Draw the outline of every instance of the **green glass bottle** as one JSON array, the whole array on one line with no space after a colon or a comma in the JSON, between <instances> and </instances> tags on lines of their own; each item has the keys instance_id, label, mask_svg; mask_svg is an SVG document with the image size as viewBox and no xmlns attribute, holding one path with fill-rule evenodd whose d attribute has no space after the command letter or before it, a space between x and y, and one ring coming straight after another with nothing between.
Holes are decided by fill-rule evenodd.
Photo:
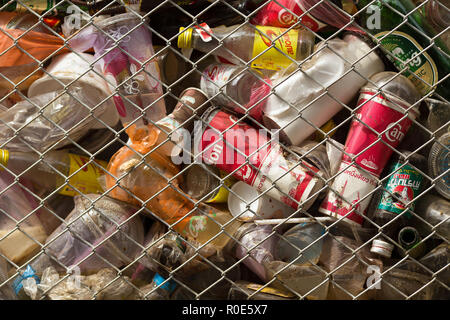
<instances>
[{"instance_id":1,"label":"green glass bottle","mask_svg":"<svg viewBox=\"0 0 450 320\"><path fill-rule=\"evenodd\" d=\"M379 39L382 48L386 53L387 58L393 62L397 69L401 71L407 68L404 74L414 83L423 96L435 88L437 93L450 102L450 77L436 84L450 72L450 52L445 43L438 37L431 39L438 34L427 21L420 9L419 11L411 0L355 0L358 10L362 10L358 14L360 24L364 30ZM403 23L403 16L407 16L407 22ZM405 67L405 62L409 63Z\"/></svg>"}]
</instances>

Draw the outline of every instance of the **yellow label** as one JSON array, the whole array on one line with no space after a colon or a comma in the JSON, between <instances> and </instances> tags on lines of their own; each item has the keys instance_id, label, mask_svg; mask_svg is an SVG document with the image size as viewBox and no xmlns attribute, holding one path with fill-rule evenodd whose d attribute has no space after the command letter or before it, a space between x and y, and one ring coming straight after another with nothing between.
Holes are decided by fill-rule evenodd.
<instances>
[{"instance_id":1,"label":"yellow label","mask_svg":"<svg viewBox=\"0 0 450 320\"><path fill-rule=\"evenodd\" d=\"M222 186L214 197L204 202L209 203L223 203L227 202L229 193L229 189L225 188L227 187ZM223 181L224 185L230 188L236 181L237 180L232 177L229 178ZM228 174L220 170L220 177L223 178Z\"/></svg>"},{"instance_id":2,"label":"yellow label","mask_svg":"<svg viewBox=\"0 0 450 320\"><path fill-rule=\"evenodd\" d=\"M78 191L67 185L60 191L60 194L70 196L75 196L80 194L79 192L84 194L97 193L102 192L102 189L98 181L99 177L104 174L104 170L100 167L107 168L107 163L103 161L96 160L97 166L94 162L90 162L89 158L73 154L69 154L70 162L70 168L69 177L76 172L78 172L69 179L69 184L78 190Z\"/></svg>"},{"instance_id":3,"label":"yellow label","mask_svg":"<svg viewBox=\"0 0 450 320\"><path fill-rule=\"evenodd\" d=\"M9 159L9 151L4 149L0 149L0 164L1 164L5 167L7 167ZM2 167L0 167L0 170L4 170L4 168Z\"/></svg>"},{"instance_id":4,"label":"yellow label","mask_svg":"<svg viewBox=\"0 0 450 320\"><path fill-rule=\"evenodd\" d=\"M258 292L261 292L278 296L288 298L293 298L294 296L295 295L289 292L285 292L274 288L268 287L264 287L263 289ZM258 290L262 287L262 285L256 284L248 284L247 287L249 289L257 291Z\"/></svg>"},{"instance_id":5,"label":"yellow label","mask_svg":"<svg viewBox=\"0 0 450 320\"><path fill-rule=\"evenodd\" d=\"M265 50L272 46L274 43L274 47L266 51L252 62L252 67L256 68L272 70L280 70L288 67L293 61L287 57L289 57L296 60L299 31L294 29L284 33L287 29L267 26L258 26L256 27L253 50L253 58L257 56Z\"/></svg>"},{"instance_id":6,"label":"yellow label","mask_svg":"<svg viewBox=\"0 0 450 320\"><path fill-rule=\"evenodd\" d=\"M322 131L327 134L333 129L337 126L336 125L333 120L334 119L331 119L320 128L321 130ZM311 136L311 139L317 141L317 142L321 142L325 137L320 131L316 130ZM328 136L332 137L335 133L337 131L334 131Z\"/></svg>"}]
</instances>

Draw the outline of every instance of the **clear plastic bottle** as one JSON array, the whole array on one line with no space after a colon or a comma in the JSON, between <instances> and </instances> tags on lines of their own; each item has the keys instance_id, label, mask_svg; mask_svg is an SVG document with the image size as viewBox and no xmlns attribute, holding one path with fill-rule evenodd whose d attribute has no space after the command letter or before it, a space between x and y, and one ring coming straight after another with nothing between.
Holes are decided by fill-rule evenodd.
<instances>
[{"instance_id":1,"label":"clear plastic bottle","mask_svg":"<svg viewBox=\"0 0 450 320\"><path fill-rule=\"evenodd\" d=\"M292 228L285 232L278 242L275 251L275 259L286 262L293 262L299 265L311 263L312 264L316 264L319 260L321 254L323 241L323 235L325 231L324 227L318 223L302 223Z\"/></svg>"},{"instance_id":2,"label":"clear plastic bottle","mask_svg":"<svg viewBox=\"0 0 450 320\"><path fill-rule=\"evenodd\" d=\"M450 131L449 131L436 140L433 145L430 152L428 160L428 166L429 172L432 178L440 177L435 182L435 187L436 191L448 200L450 200L450 174L448 170L450 166L449 158L450 140Z\"/></svg>"},{"instance_id":3,"label":"clear plastic bottle","mask_svg":"<svg viewBox=\"0 0 450 320\"><path fill-rule=\"evenodd\" d=\"M208 66L203 72L200 82L200 87L217 105L228 108L241 114L245 114L248 109L250 115L260 121L262 118L262 104L257 103L269 93L270 89L266 82L270 84L270 80L265 77L263 73L253 69L227 64L216 63Z\"/></svg>"},{"instance_id":4,"label":"clear plastic bottle","mask_svg":"<svg viewBox=\"0 0 450 320\"><path fill-rule=\"evenodd\" d=\"M110 174L106 175L106 190L111 189L109 196L130 203L141 206L143 201L147 201L146 206L153 213L170 225L185 238L194 242L202 244L209 242L206 247L219 250L227 245L235 231L241 226L240 222L233 220L229 212L217 209L206 204L200 203L195 207L196 200L192 199L179 188L180 181L179 168L172 163L169 157L162 154L155 144L158 134L155 128L150 125L145 128L145 134L141 129L132 124L126 131L132 142L129 146L122 147L111 159L107 169ZM143 157L135 152L148 155L144 158L146 163L142 162ZM166 188L170 179L170 187Z\"/></svg>"},{"instance_id":5,"label":"clear plastic bottle","mask_svg":"<svg viewBox=\"0 0 450 320\"><path fill-rule=\"evenodd\" d=\"M262 26L254 26L250 24L246 24L242 26L236 25L228 27L223 26L211 29L205 24L203 24L198 27L188 28L180 28L181 33L178 38L178 48L192 48L207 53L211 53L222 57L232 63L237 64L247 63L252 59L251 66L255 68L273 70L280 70L286 68L294 61L301 61L306 58L312 53L314 44L314 34L306 29L296 29L290 30L282 28ZM271 49L273 39L277 39ZM224 41L222 46L219 41ZM266 48L268 50L261 54Z\"/></svg>"},{"instance_id":6,"label":"clear plastic bottle","mask_svg":"<svg viewBox=\"0 0 450 320\"><path fill-rule=\"evenodd\" d=\"M237 259L244 259L242 263L245 265L258 276L261 280L266 281L271 280L267 276L266 271L264 268L264 263L270 262L274 260L274 249L278 239L278 234L273 232L273 226L268 225L258 226L252 223L246 223L236 232L234 236L239 242L234 243L233 253ZM244 258L248 253L249 257Z\"/></svg>"},{"instance_id":7,"label":"clear plastic bottle","mask_svg":"<svg viewBox=\"0 0 450 320\"><path fill-rule=\"evenodd\" d=\"M419 230L425 237L432 232L433 226L436 233L432 236L438 239L447 238L445 239L450 239L450 202L440 197L430 194L426 194L420 198L416 205L414 212L427 222L419 221L416 223Z\"/></svg>"},{"instance_id":8,"label":"clear plastic bottle","mask_svg":"<svg viewBox=\"0 0 450 320\"><path fill-rule=\"evenodd\" d=\"M28 264L21 269L13 284L14 289L19 298L26 298L23 288L32 277L38 285L45 269L52 266L61 274L65 273L70 269L74 272L78 271L82 274L90 274L95 273L104 268L113 266L117 268L130 264L136 256L140 253L144 238L144 227L139 215L135 215L135 209L128 205L110 198L92 194L75 197L75 208L60 226L47 238L46 243L45 253L41 253Z\"/></svg>"},{"instance_id":9,"label":"clear plastic bottle","mask_svg":"<svg viewBox=\"0 0 450 320\"><path fill-rule=\"evenodd\" d=\"M104 169L107 165L106 162L98 160L92 161L87 157L72 154L65 151L52 151L45 154L42 158L36 153L15 151L10 152L4 149L0 149L0 164L16 175L20 175L30 180L33 184L46 192L51 192L57 189L59 193L64 195L73 196L83 193L85 194L101 192L102 188L97 180L100 176L104 174ZM78 189L78 191L70 187L68 184L62 187L69 176L69 184Z\"/></svg>"}]
</instances>

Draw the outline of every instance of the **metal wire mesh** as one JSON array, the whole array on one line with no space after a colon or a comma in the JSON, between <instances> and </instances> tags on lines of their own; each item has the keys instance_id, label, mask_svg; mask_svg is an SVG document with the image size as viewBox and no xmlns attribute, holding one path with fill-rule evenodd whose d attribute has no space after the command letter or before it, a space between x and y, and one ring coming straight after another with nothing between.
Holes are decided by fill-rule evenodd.
<instances>
[{"instance_id":1,"label":"metal wire mesh","mask_svg":"<svg viewBox=\"0 0 450 320\"><path fill-rule=\"evenodd\" d=\"M428 156L429 150L449 125L449 119L442 119L443 126L433 130L425 125L424 117L412 119L412 127L405 137L410 154L403 154L399 147L393 147L382 138L392 127L379 132L358 117L358 112L377 95L360 104L354 98L347 104L330 92L331 87L350 74L356 74L375 86L378 93L407 70L416 57L433 49L448 58L448 54L435 43L448 32L448 27L432 36L413 24L410 16L424 8L431 0L417 2L417 7L405 14L386 1L382 4L401 17L402 21L380 38L367 33L372 42L372 49L351 62L328 43L359 21L360 17L376 0L350 13L330 1L320 0L299 15L286 5L286 1L271 1L296 18L296 22L271 39L271 45L247 60L225 45L227 41L247 27L257 30L250 22L263 7L244 15L231 1L209 1L194 14L186 1L159 1L145 13L128 4L127 9L140 23L120 34L114 34L99 27L101 14L108 14L118 6L124 7L124 1L110 1L96 12L75 12L83 21L76 33L66 38L43 21L62 7L68 12L81 2L55 0L47 12L39 13L39 1L1 1L0 11L18 3L16 8L35 16L36 20L19 35L9 33L10 28L2 28L2 34L13 42L0 55L4 56L11 50L18 50L32 62L34 70L19 80L7 78L7 72L0 72L1 82L6 83L0 104L4 105L15 99L29 104L33 112L24 123L14 127L6 117L0 117L3 132L0 148L11 150L11 159L25 149L29 153L17 159L36 159L18 171L3 163L4 174L12 175L0 194L2 222L7 229L0 235L0 245L21 233L22 241L11 244L17 249L30 240L34 249L19 262L0 249L0 297L13 287L14 280L23 275L28 264L38 271L41 283L28 284L27 290L35 299L60 298L101 299L152 299L173 282L177 288L171 298L205 299L233 297L227 292L232 287L246 299L254 299L271 292L274 299L447 299L449 294L448 233L445 219L435 226L413 207L431 193L440 196L435 189L437 182L449 174L448 169L434 177L427 168L418 167L411 159L418 154ZM166 173L156 159L180 127L195 120L200 128L217 130L180 97L181 92L202 76L204 66L220 49L244 67L218 86L203 105L211 104L221 108L215 101L223 95L243 112L235 114L237 121L219 133L222 138L245 122L269 137L248 154L228 140L224 145L246 160L221 175L210 167L202 167L219 183L206 194L196 200L183 192L178 183L208 150L184 149L184 156L190 161L179 166L176 172ZM350 212L325 219L318 212L318 207L328 191L341 195L332 185L336 177L353 167L366 174L371 173L356 162L358 156L380 143L394 155L403 156L400 169L409 166L421 174L426 186L386 225L380 225L358 208L367 199L372 201L367 212L373 212L382 191L399 200L386 185L395 172L374 177L377 186L350 205ZM243 256L236 256L236 247L245 246L236 226L243 224L239 216L228 215L226 220L209 214L206 202L223 189L245 202L242 194L235 193L227 182L247 166L251 170L261 170L252 159L272 145L279 145L285 157L295 157L296 161L244 207L262 225L265 217L252 205L277 190L295 207L283 220L269 225L267 233L253 242ZM372 242L384 235L398 249L403 248L398 239L385 235L386 229L400 220L406 212L430 231L423 233L420 243L427 246L427 253L440 244L445 250L445 260L439 268L426 263L409 249L397 258L382 258L369 252ZM323 185L301 201L280 189L283 179L292 175L321 147L330 148L334 146L352 159L331 175L309 173ZM176 43L184 31L173 32L171 38L166 35L166 25L157 25L151 21L169 21L170 15L187 19L191 23L174 26L203 30L219 45L208 53L180 51ZM418 54L406 60L382 49L381 41L407 25L430 42ZM326 87L303 71L314 67L314 59L327 49L348 63L348 70ZM317 48L300 61L285 53L276 43L291 31L300 27L309 30L323 46ZM278 128L268 128L253 115L261 103L274 95L296 115ZM358 70L358 65L373 52L389 57L392 63L399 62L403 67L398 71L386 60L387 70L395 71L391 79L380 87ZM227 94L227 87L244 74L248 74L271 88L266 94L246 105ZM257 69L251 68L253 62L270 50L276 50L292 63L282 82L273 82ZM300 156L283 139L284 129L300 120L320 137L313 147ZM22 47L21 39L38 27L49 36L59 39L62 46L39 60ZM299 73L322 90L304 104L295 104L280 92L279 88ZM313 30L304 23L325 1L346 18L347 22L325 33ZM275 238L290 244L299 253L295 260L276 264L254 260L258 250ZM68 81L48 71L49 62L66 50L87 62L87 68L79 71L77 77ZM168 130L150 116L160 101L165 101L168 115L178 102L195 113L173 130ZM323 228L323 232L303 248L284 235L298 217L309 218ZM163 88L160 95L147 105L137 103L123 94L122 88L132 86L146 76ZM341 111L334 116L335 126L329 131L304 116L309 108L325 98L340 106ZM359 123L378 137L357 154L349 154L342 148L352 121ZM88 61L82 53L72 48L70 41L87 29L107 39L104 49ZM125 133L143 122L157 128L168 136L145 149L136 149ZM155 50L142 61L122 46L141 25L151 32ZM118 51L132 61L139 61L131 72L118 79L111 79L99 69L108 54ZM21 87L35 77L47 77L62 87L45 101L29 97ZM73 181L74 177L94 168L103 172L102 189L97 197L87 196ZM166 219L153 204L164 199L168 192L177 193L190 207L174 219ZM108 161L121 147L130 151L134 168L119 176L105 169L97 160ZM201 23L205 16L211 19L227 10L237 19L229 32L221 38ZM402 105L394 102L403 115L390 125L395 126L412 117L415 107L423 109L427 98L439 99L448 110L448 101L433 89L405 110ZM62 149L87 158L76 170L67 171L61 163L47 160L53 151ZM107 213L103 203L118 188L130 203L121 218ZM102 96L89 97L80 80L92 74L107 81L110 91ZM126 123L105 121L106 114L117 112L114 105L118 96L135 110L133 119ZM63 116L77 120L68 126L48 113L63 97L79 109L69 111ZM205 225L217 231L201 242L177 231L187 217L193 217L189 230L196 232ZM184 66L184 70L171 79L149 72L148 65L160 61L162 74L176 63ZM34 142L26 137L38 120L53 129L54 136L44 136ZM127 186L132 183L157 184L155 192L144 199ZM173 264L162 252L171 242L179 244L179 261ZM26 227L43 221L49 231L46 237L38 239ZM244 261L252 261L265 269L268 280L262 282ZM89 221L100 221L101 229L88 231L97 235L94 240L86 238L80 228L89 228ZM321 247L320 259L296 264L317 246ZM356 211L363 219L365 228L352 226L345 221ZM439 69L439 79L432 88L442 85L447 93L448 74ZM32 175L44 185L50 184L53 188L41 188L23 181ZM75 191L77 200L59 193L69 187ZM163 280L152 286L154 272L164 275ZM27 198L33 205L9 204L8 199L14 203ZM215 252L210 251L225 239L228 243ZM39 167L45 167L48 175L36 175ZM101 144L92 145L96 133L100 135ZM108 176L116 182L108 187L104 182ZM416 81L427 84L419 75L411 74ZM153 180L140 181L146 171ZM159 234L150 232L155 225L159 225ZM243 280L254 283L253 287L240 284ZM66 218L75 206L79 212ZM14 205L24 212L11 212ZM216 209L228 212L225 204ZM439 143L448 153L448 144ZM52 262L56 267L48 269Z\"/></svg>"}]
</instances>

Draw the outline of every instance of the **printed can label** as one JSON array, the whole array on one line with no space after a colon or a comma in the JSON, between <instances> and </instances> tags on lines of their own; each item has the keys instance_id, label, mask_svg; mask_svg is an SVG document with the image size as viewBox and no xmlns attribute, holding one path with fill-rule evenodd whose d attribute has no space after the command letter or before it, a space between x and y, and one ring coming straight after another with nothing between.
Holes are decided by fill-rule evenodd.
<instances>
[{"instance_id":1,"label":"printed can label","mask_svg":"<svg viewBox=\"0 0 450 320\"><path fill-rule=\"evenodd\" d=\"M370 92L362 92L357 105L362 105L356 115L357 120L353 120L347 138L345 145L345 152L354 156L358 155L354 161L361 167L375 175L379 176L383 170L393 151L386 144L390 145L392 148L396 148L403 139L412 124L412 120L408 117L403 118L405 114L397 110L403 107L387 100L384 96L380 95L375 96ZM351 162L351 158L344 154L343 157L346 161ZM379 133L383 133L380 142L378 136Z\"/></svg>"},{"instance_id":2,"label":"printed can label","mask_svg":"<svg viewBox=\"0 0 450 320\"><path fill-rule=\"evenodd\" d=\"M200 26L194 26L194 30L200 35L201 39L205 42L210 42L212 39L212 35L211 37L212 32L211 28L205 23L202 23L198 25Z\"/></svg>"},{"instance_id":3,"label":"printed can label","mask_svg":"<svg viewBox=\"0 0 450 320\"><path fill-rule=\"evenodd\" d=\"M254 40L253 53L252 58L258 56L252 63L252 67L257 68L271 70L280 70L288 67L292 63L291 59L296 60L299 31L294 29L287 32L287 29L264 26L257 26L256 28ZM276 39L274 46L268 50L267 49L272 46L272 42ZM264 51L263 55L259 55Z\"/></svg>"},{"instance_id":4,"label":"printed can label","mask_svg":"<svg viewBox=\"0 0 450 320\"><path fill-rule=\"evenodd\" d=\"M80 192L84 194L97 193L102 192L102 189L97 179L105 172L100 168L102 167L106 169L107 163L103 161L96 160L97 165L93 163L89 163L90 159L89 158L73 154L69 154L70 162L70 169L69 176L77 172L77 173L70 178L68 183L80 191L78 192L68 185L64 186L64 187L59 193L63 195L72 196L77 196ZM89 165L83 166L88 163Z\"/></svg>"},{"instance_id":5,"label":"printed can label","mask_svg":"<svg viewBox=\"0 0 450 320\"><path fill-rule=\"evenodd\" d=\"M200 89L206 93L208 97L212 97L219 93L221 89L226 94L226 87L233 73L236 69L236 67L231 65L214 64L207 67L204 71L201 78L200 85ZM219 102L221 95L219 95L213 99ZM224 103L229 103L229 100L222 99Z\"/></svg>"},{"instance_id":6,"label":"printed can label","mask_svg":"<svg viewBox=\"0 0 450 320\"><path fill-rule=\"evenodd\" d=\"M410 61L407 66L410 72L407 76L413 83L423 96L432 90L438 80L438 73L436 65L430 56L430 55L425 52L421 53L423 49L417 41L407 34L399 31L394 31L381 40L380 41L383 47L399 59L396 59L389 55L386 55L389 60L396 66L399 71L403 70L405 67L405 62ZM375 37L379 39L391 31L385 31L375 35Z\"/></svg>"},{"instance_id":7,"label":"printed can label","mask_svg":"<svg viewBox=\"0 0 450 320\"><path fill-rule=\"evenodd\" d=\"M210 118L209 125L203 132L197 148L206 164L213 165L226 172L231 173L238 179L254 187L260 192L268 190L268 195L296 209L297 204L291 197L297 201L305 200L317 182L317 178L313 175L320 170L305 163L297 166L284 158L280 145L267 143L269 139L250 126L237 120L234 116L224 112L219 111ZM275 181L278 188L272 187ZM290 172L285 173L294 167Z\"/></svg>"},{"instance_id":8,"label":"printed can label","mask_svg":"<svg viewBox=\"0 0 450 320\"><path fill-rule=\"evenodd\" d=\"M361 170L345 161L342 161L340 167L339 172L343 171L335 179L332 185L331 189L336 191L339 195L330 190L319 208L319 212L340 218L346 216L344 220L353 224L362 225L363 221L363 216L359 214L366 215L369 204L372 196L363 198L375 189L377 185L377 181L375 177Z\"/></svg>"},{"instance_id":9,"label":"printed can label","mask_svg":"<svg viewBox=\"0 0 450 320\"><path fill-rule=\"evenodd\" d=\"M305 9L299 0L291 1L293 0L279 0L276 2L272 1L259 10L255 18L252 22L258 25L263 25L286 28L291 26L297 22L299 15L301 24L307 27L313 31L316 31L326 26L308 13L305 14Z\"/></svg>"},{"instance_id":10,"label":"printed can label","mask_svg":"<svg viewBox=\"0 0 450 320\"><path fill-rule=\"evenodd\" d=\"M409 165L404 165L403 168L401 163L398 162L393 165L390 172L394 173L390 177L385 187L386 191L383 192L380 203L378 205L378 209L385 210L393 213L400 214L407 208L407 204L411 202L419 193L423 177L422 175ZM405 217L410 218L412 214L408 211L404 213ZM414 203L411 203L409 208L414 211Z\"/></svg>"}]
</instances>

